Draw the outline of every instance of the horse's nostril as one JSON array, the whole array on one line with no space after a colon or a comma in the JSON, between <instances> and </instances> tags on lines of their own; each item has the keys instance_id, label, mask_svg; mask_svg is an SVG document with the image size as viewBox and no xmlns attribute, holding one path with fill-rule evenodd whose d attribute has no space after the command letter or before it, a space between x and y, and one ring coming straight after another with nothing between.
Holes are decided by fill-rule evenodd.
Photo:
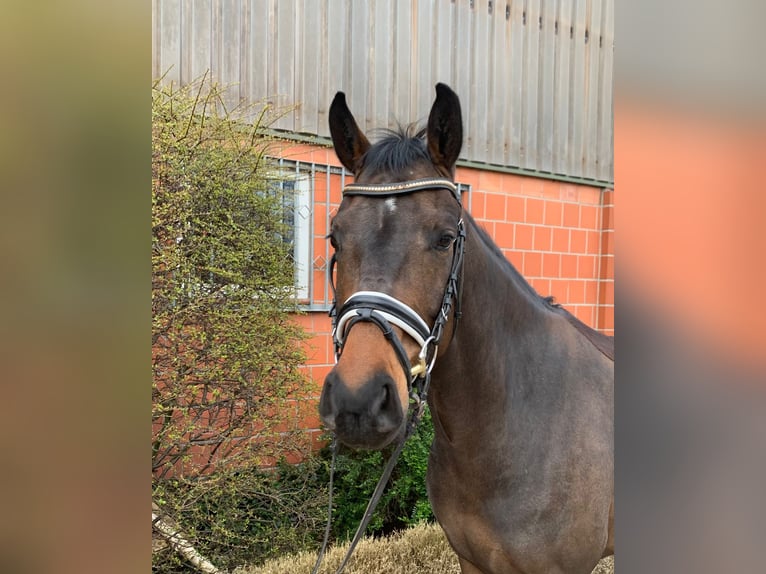
<instances>
[{"instance_id":1,"label":"horse's nostril","mask_svg":"<svg viewBox=\"0 0 766 574\"><path fill-rule=\"evenodd\" d=\"M389 385L384 385L382 389L381 406L382 409L385 409L390 395L389 389Z\"/></svg>"},{"instance_id":2,"label":"horse's nostril","mask_svg":"<svg viewBox=\"0 0 766 574\"><path fill-rule=\"evenodd\" d=\"M393 381L382 384L378 400L372 412L376 426L379 432L389 432L399 426L401 422L402 410L398 404L396 392Z\"/></svg>"}]
</instances>

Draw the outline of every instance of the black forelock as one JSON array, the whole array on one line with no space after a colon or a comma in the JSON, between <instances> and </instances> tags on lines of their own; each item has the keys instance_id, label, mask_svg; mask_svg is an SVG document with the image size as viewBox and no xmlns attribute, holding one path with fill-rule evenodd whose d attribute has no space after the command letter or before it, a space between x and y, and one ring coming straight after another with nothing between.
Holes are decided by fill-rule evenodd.
<instances>
[{"instance_id":1,"label":"black forelock","mask_svg":"<svg viewBox=\"0 0 766 574\"><path fill-rule=\"evenodd\" d=\"M431 161L427 149L425 140L426 128L419 128L415 123L404 127L400 126L396 130L384 129L375 130L374 135L381 137L368 149L363 158L361 171L372 173L385 173L390 175L403 174L409 168L419 163Z\"/></svg>"}]
</instances>

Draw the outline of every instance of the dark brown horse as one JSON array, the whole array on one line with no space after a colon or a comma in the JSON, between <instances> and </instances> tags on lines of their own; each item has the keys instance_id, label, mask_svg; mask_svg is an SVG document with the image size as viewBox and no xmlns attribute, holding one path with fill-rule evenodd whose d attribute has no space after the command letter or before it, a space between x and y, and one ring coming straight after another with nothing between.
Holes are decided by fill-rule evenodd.
<instances>
[{"instance_id":1,"label":"dark brown horse","mask_svg":"<svg viewBox=\"0 0 766 574\"><path fill-rule=\"evenodd\" d=\"M590 329L560 307L535 292L464 209L453 184L455 165L462 143L462 121L458 96L441 83L424 133L389 133L373 146L358 128L341 92L336 95L329 114L334 148L342 164L356 175L333 220L330 237L337 256L338 346L339 362L326 378L320 403L321 418L345 445L378 450L401 436L406 424L413 365L434 362L428 402L436 430L428 467L428 489L434 512L459 558L462 573L589 573L601 557L613 553L613 340Z\"/></svg>"}]
</instances>

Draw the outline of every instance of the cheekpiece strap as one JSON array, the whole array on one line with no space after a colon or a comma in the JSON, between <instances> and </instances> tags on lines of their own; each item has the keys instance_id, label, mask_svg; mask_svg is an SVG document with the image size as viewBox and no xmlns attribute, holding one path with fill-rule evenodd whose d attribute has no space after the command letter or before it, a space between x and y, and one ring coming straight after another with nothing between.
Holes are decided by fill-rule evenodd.
<instances>
[{"instance_id":1,"label":"cheekpiece strap","mask_svg":"<svg viewBox=\"0 0 766 574\"><path fill-rule=\"evenodd\" d=\"M441 189L449 190L457 202L462 206L462 204L458 187L454 182L444 178L427 178L397 183L373 184L351 184L346 186L343 191L343 195L384 196L406 194L424 190Z\"/></svg>"}]
</instances>

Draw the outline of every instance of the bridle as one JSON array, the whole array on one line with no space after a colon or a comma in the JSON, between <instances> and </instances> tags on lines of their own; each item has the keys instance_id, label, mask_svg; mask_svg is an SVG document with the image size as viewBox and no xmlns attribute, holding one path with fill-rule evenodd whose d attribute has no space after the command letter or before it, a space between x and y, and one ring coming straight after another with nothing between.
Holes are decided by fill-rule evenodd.
<instances>
[{"instance_id":1,"label":"bridle","mask_svg":"<svg viewBox=\"0 0 766 574\"><path fill-rule=\"evenodd\" d=\"M462 270L465 236L464 223L462 217L457 224L457 235L453 242L453 251L450 272L443 294L441 307L431 326L410 306L386 293L374 291L356 291L338 309L333 274L336 261L335 254L331 259L328 271L333 300L330 312L336 363L341 356L344 344L352 327L359 322L370 322L378 327L395 352L407 380L408 393L413 404L404 435L389 459L346 555L335 574L341 573L366 528L405 443L414 431L424 412L431 375L437 356L439 345L454 304L454 316L453 337L461 314ZM343 189L343 196L368 196L381 198L418 192L447 189L462 208L462 203L457 184L445 178L426 178L401 183L383 184L350 184ZM328 542L332 513L332 486L337 446L337 441L333 439L328 519L323 544L313 571L317 573ZM418 363L413 366L398 336L392 326L398 327L419 345Z\"/></svg>"},{"instance_id":2,"label":"bridle","mask_svg":"<svg viewBox=\"0 0 766 574\"><path fill-rule=\"evenodd\" d=\"M341 355L345 341L351 328L359 322L370 322L378 326L395 352L408 382L408 392L418 406L425 397L421 383L425 382L434 365L439 344L453 305L456 324L460 316L460 299L465 233L462 217L457 223L457 235L453 243L453 254L450 272L444 291L441 306L432 327L416 312L405 303L385 293L374 291L358 291L351 295L338 310L333 276L335 256L330 260L329 279L333 294L333 302L330 312L332 322L336 361ZM406 194L422 191L447 189L462 208L462 203L457 186L451 180L439 178L427 178L396 184L373 184L369 185L351 184L343 189L343 197L357 195L379 197ZM412 366L408 356L391 325L397 326L414 340L420 348L417 365Z\"/></svg>"}]
</instances>

